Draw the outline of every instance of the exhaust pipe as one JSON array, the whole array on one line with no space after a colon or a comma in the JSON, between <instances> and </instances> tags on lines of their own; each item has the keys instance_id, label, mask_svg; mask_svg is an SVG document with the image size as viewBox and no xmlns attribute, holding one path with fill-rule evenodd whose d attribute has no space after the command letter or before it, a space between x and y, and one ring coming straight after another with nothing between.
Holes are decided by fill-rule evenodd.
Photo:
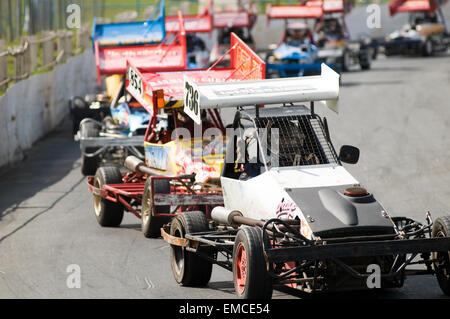
<instances>
[{"instance_id":1,"label":"exhaust pipe","mask_svg":"<svg viewBox=\"0 0 450 319\"><path fill-rule=\"evenodd\" d=\"M234 228L238 228L240 225L255 226L263 227L265 225L262 221L245 217L243 215L240 211L232 210L227 209L223 207L215 207L211 213L211 218L215 221L220 224L231 226Z\"/></svg>"},{"instance_id":2,"label":"exhaust pipe","mask_svg":"<svg viewBox=\"0 0 450 319\"><path fill-rule=\"evenodd\" d=\"M147 167L145 163L140 159L134 156L128 156L124 162L124 166L128 169L134 172L137 172L143 174L154 175L154 171Z\"/></svg>"},{"instance_id":3,"label":"exhaust pipe","mask_svg":"<svg viewBox=\"0 0 450 319\"><path fill-rule=\"evenodd\" d=\"M139 173L150 176L161 176L171 178L176 178L180 179L191 180L195 178L195 174L177 175L171 175L163 173L162 173L147 166L144 161L143 161L135 156L128 156L125 160L124 165L126 168L133 172Z\"/></svg>"}]
</instances>

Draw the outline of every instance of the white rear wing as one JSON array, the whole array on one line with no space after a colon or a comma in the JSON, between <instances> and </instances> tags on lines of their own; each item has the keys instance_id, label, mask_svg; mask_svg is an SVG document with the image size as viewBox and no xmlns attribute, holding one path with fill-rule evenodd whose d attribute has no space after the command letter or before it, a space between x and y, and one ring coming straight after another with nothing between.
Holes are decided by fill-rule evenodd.
<instances>
[{"instance_id":1,"label":"white rear wing","mask_svg":"<svg viewBox=\"0 0 450 319\"><path fill-rule=\"evenodd\" d=\"M201 123L200 113L202 109L227 108L245 106L263 105L319 101L317 102L323 102L331 109L337 113L338 107L337 102L339 94L339 79L340 75L325 64L321 65L321 75L317 76L308 76L292 78L258 80L207 84L197 84L192 80L186 77L184 89L184 112L192 118L197 124Z\"/></svg>"}]
</instances>

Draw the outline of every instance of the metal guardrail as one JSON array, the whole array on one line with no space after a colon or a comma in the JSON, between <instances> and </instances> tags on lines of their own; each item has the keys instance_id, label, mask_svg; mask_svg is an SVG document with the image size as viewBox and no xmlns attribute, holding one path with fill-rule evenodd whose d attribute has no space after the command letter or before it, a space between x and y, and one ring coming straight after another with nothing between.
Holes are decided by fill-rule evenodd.
<instances>
[{"instance_id":1,"label":"metal guardrail","mask_svg":"<svg viewBox=\"0 0 450 319\"><path fill-rule=\"evenodd\" d=\"M72 56L80 53L86 49L90 48L90 28L84 27L75 32L66 30L42 32L41 38L34 36L22 38L21 45L14 47L6 47L4 40L0 40L0 91L7 89L8 85L12 82L16 83L25 79L36 72L42 72L60 63L65 61ZM13 71L7 65L12 63L14 64ZM74 37L76 37L75 48L73 47ZM15 60L13 62L7 57L11 57Z\"/></svg>"}]
</instances>

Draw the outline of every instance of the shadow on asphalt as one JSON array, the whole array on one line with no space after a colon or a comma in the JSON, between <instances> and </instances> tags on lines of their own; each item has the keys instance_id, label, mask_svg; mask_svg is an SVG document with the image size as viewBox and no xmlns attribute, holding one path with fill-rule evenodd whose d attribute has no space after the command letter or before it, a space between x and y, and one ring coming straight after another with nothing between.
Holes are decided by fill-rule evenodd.
<instances>
[{"instance_id":1,"label":"shadow on asphalt","mask_svg":"<svg viewBox=\"0 0 450 319\"><path fill-rule=\"evenodd\" d=\"M341 87L353 87L363 85L368 85L372 86L381 85L402 85L403 83L403 81L399 81L395 80L391 81L373 81L353 82L345 82L345 80L343 80L341 84Z\"/></svg>"},{"instance_id":2,"label":"shadow on asphalt","mask_svg":"<svg viewBox=\"0 0 450 319\"><path fill-rule=\"evenodd\" d=\"M141 229L141 227L142 227L140 223L139 224L135 223L131 223L133 224L121 224L119 228L130 229L135 230L139 232L143 231Z\"/></svg>"},{"instance_id":3,"label":"shadow on asphalt","mask_svg":"<svg viewBox=\"0 0 450 319\"><path fill-rule=\"evenodd\" d=\"M27 153L24 160L1 170L0 175L0 222L6 216L21 208L49 209L50 204L54 205L85 179L80 175L72 185L67 185L50 190L49 193L58 193L56 200L54 195L47 198L37 199L28 203L26 201L43 190L59 182L75 168L81 166L77 161L80 157L80 152L78 144L74 142L69 121L66 119L63 123L56 128L55 131L40 139Z\"/></svg>"},{"instance_id":4,"label":"shadow on asphalt","mask_svg":"<svg viewBox=\"0 0 450 319\"><path fill-rule=\"evenodd\" d=\"M210 282L206 288L213 289L219 291L224 292L231 295L235 295L234 285L233 281L220 281L216 282Z\"/></svg>"},{"instance_id":5,"label":"shadow on asphalt","mask_svg":"<svg viewBox=\"0 0 450 319\"><path fill-rule=\"evenodd\" d=\"M422 68L418 67L412 67L408 66L402 67L404 66L386 67L381 67L375 66L368 70L362 70L355 67L355 69L351 69L343 73L343 77L345 78L345 74L361 74L370 72L372 73L378 71L384 72L385 71L407 71L416 72L422 70Z\"/></svg>"}]
</instances>

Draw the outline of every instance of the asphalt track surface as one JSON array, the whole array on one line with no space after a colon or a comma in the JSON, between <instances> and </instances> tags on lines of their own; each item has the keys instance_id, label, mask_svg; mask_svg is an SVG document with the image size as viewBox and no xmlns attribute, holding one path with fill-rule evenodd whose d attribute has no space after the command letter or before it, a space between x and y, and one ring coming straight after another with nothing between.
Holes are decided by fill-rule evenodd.
<instances>
[{"instance_id":1,"label":"asphalt track surface","mask_svg":"<svg viewBox=\"0 0 450 319\"><path fill-rule=\"evenodd\" d=\"M36 144L25 161L3 172L0 176L0 298L178 298L182 299L235 298L231 274L215 265L210 285L206 288L187 288L178 286L173 279L170 266L168 245L161 239L145 239L140 230L140 221L130 214L126 215L122 227L116 229L100 228L95 220L92 197L80 172L80 152L70 133L70 124L66 122L53 133ZM383 56L374 62L372 71L365 72L356 70L343 74L339 115L319 108L316 112L327 117L335 148L347 143L361 148L360 164L353 166L347 166L348 170L380 200L392 215L406 215L423 221L426 211L431 211L434 217L450 213L450 84L450 55L429 58L413 57L394 57L387 59ZM404 288L377 292L338 294L338 298L444 298L433 276L407 278ZM81 289L67 289L67 266L75 263L81 267ZM274 298L293 298L282 292L274 292Z\"/></svg>"}]
</instances>

